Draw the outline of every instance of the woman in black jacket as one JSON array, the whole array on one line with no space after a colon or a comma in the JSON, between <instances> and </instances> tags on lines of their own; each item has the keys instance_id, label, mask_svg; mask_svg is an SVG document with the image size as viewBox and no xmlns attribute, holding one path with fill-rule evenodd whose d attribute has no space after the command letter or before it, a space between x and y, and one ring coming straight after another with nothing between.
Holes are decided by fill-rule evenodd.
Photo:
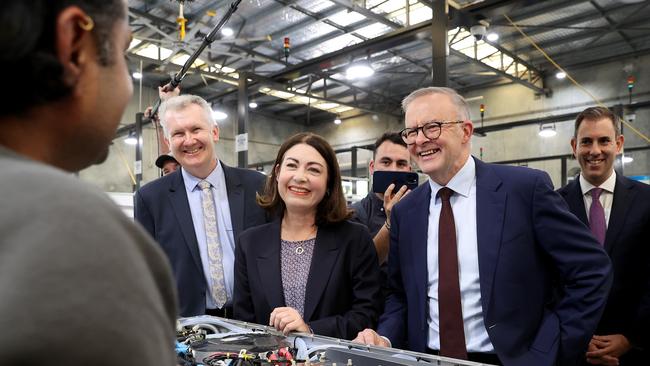
<instances>
[{"instance_id":1,"label":"woman in black jacket","mask_svg":"<svg viewBox=\"0 0 650 366\"><path fill-rule=\"evenodd\" d=\"M300 133L290 138L281 146L263 195L258 197L258 203L278 218L271 223L249 229L240 235L236 249L235 271L234 314L236 319L272 326L286 334L291 331L306 332L346 339L353 339L360 330L376 325L380 300L379 267L371 237L364 226L347 221L350 216L342 190L340 172L334 151L322 137L311 133Z\"/></svg>"}]
</instances>

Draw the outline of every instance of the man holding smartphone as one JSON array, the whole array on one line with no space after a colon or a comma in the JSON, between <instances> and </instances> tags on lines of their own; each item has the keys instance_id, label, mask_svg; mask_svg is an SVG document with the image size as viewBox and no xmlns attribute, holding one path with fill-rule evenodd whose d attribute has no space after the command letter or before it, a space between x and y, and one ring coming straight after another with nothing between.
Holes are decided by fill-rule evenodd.
<instances>
[{"instance_id":1,"label":"man holding smartphone","mask_svg":"<svg viewBox=\"0 0 650 366\"><path fill-rule=\"evenodd\" d=\"M407 187L403 186L393 193L395 186L391 183L384 193L376 193L372 190L361 201L354 203L351 207L355 212L352 220L363 224L367 226L374 242L380 264L382 268L382 280L385 279L385 265L387 261L390 237L389 232L390 224L389 220L391 208L407 193ZM411 172L410 156L407 146L399 134L395 132L386 132L375 141L373 158L369 164L369 172L371 176L377 171ZM386 282L382 281L382 287Z\"/></svg>"}]
</instances>

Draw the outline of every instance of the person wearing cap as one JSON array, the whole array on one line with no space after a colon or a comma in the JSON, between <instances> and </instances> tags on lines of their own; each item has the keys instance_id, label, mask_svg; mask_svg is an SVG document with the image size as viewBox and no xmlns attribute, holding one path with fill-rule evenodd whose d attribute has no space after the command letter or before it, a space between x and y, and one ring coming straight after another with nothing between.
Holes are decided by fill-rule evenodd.
<instances>
[{"instance_id":1,"label":"person wearing cap","mask_svg":"<svg viewBox=\"0 0 650 366\"><path fill-rule=\"evenodd\" d=\"M177 170L180 166L177 160L172 156L168 154L162 154L156 159L155 164L162 172L162 176L165 176Z\"/></svg>"}]
</instances>

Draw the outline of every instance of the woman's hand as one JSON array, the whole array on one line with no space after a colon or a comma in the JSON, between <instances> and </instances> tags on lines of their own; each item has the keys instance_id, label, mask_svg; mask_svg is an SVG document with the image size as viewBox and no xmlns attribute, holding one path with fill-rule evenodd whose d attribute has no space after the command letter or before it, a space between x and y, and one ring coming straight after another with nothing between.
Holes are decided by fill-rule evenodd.
<instances>
[{"instance_id":1,"label":"woman's hand","mask_svg":"<svg viewBox=\"0 0 650 366\"><path fill-rule=\"evenodd\" d=\"M289 307L279 307L274 309L270 315L269 325L284 333L285 335L293 331L309 333L311 331L308 325L304 321L296 309Z\"/></svg>"}]
</instances>

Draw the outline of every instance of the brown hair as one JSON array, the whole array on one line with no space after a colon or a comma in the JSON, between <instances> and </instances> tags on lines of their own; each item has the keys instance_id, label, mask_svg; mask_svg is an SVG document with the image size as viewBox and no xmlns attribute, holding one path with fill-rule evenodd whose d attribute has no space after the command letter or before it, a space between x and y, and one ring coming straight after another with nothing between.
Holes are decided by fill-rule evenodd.
<instances>
[{"instance_id":1,"label":"brown hair","mask_svg":"<svg viewBox=\"0 0 650 366\"><path fill-rule=\"evenodd\" d=\"M391 142L398 145L405 147L403 148L408 148L407 144L404 141L399 132L387 131L377 139L374 144L373 158L375 158L377 151L382 144L387 141Z\"/></svg>"},{"instance_id":2,"label":"brown hair","mask_svg":"<svg viewBox=\"0 0 650 366\"><path fill-rule=\"evenodd\" d=\"M577 116L574 127L574 138L577 138L577 132L581 123L586 119L591 120L598 120L606 118L612 122L615 131L615 135L617 138L620 134L620 129L617 122L618 118L616 116L609 108L597 106L598 107L591 107L584 110Z\"/></svg>"},{"instance_id":3,"label":"brown hair","mask_svg":"<svg viewBox=\"0 0 650 366\"><path fill-rule=\"evenodd\" d=\"M285 204L278 192L277 183L277 170L283 160L285 153L294 146L300 144L306 144L314 148L323 157L326 162L327 168L327 186L326 194L317 207L315 221L317 225L325 225L340 222L349 218L353 214L348 210L342 187L340 170L335 152L326 140L320 136L316 134L308 132L304 132L293 135L283 143L279 150L271 173L267 179L263 195L257 195L257 203L273 216L282 216L286 208Z\"/></svg>"}]
</instances>

